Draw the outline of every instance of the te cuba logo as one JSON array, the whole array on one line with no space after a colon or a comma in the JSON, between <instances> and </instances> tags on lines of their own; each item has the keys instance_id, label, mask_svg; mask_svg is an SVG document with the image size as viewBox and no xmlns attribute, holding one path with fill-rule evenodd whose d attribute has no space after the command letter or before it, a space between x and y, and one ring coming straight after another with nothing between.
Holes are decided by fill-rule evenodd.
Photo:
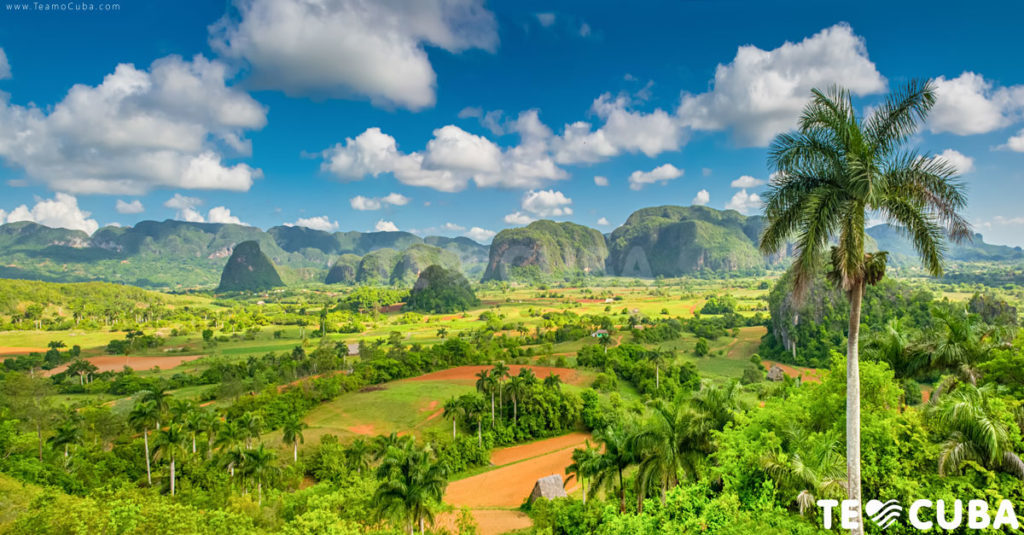
<instances>
[{"instance_id":1,"label":"te cuba logo","mask_svg":"<svg viewBox=\"0 0 1024 535\"><path fill-rule=\"evenodd\" d=\"M963 500L956 499L951 503L941 500L917 499L906 510L898 500L871 500L864 504L863 510L866 521L872 522L883 530L905 519L906 524L920 530L929 530L935 527L945 530L951 530L963 527L974 530L989 529L1020 529L1013 503L1003 499L993 511L986 500L968 500L965 509ZM834 524L834 515L839 514L839 528L849 530L859 527L857 517L858 502L853 500L818 500L817 505L822 510L823 528L832 529Z\"/></svg>"}]
</instances>

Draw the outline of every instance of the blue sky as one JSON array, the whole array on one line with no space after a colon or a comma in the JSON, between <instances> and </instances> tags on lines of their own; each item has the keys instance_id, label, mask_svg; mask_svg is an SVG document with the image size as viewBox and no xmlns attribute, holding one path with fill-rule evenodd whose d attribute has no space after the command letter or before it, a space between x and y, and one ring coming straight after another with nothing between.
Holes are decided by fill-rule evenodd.
<instances>
[{"instance_id":1,"label":"blue sky","mask_svg":"<svg viewBox=\"0 0 1024 535\"><path fill-rule=\"evenodd\" d=\"M155 2L123 0L111 12L105 3L80 2L78 11L18 10L12 1L0 0L0 92L0 217L92 231L100 225L172 218L241 222L265 228L284 223L339 230L398 229L430 234L467 235L486 242L495 231L540 218L574 221L610 232L636 209L651 205L704 203L754 214L767 177L764 148L775 133L791 128L810 88L837 82L851 87L862 110L910 78L936 78L940 101L916 143L923 152L942 155L960 167L969 189L968 217L988 241L1024 246L1024 215L1018 207L1024 188L1024 70L1019 54L1020 3L986 4L986 10L933 2L927 10L898 3L863 3L855 11L834 3L650 2L481 3L475 0L262 0Z\"/></svg>"}]
</instances>

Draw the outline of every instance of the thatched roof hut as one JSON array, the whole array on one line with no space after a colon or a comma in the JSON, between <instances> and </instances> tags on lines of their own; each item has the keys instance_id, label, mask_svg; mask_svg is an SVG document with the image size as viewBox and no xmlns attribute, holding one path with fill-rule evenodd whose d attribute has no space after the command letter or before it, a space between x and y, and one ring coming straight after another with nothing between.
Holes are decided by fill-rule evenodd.
<instances>
[{"instance_id":1,"label":"thatched roof hut","mask_svg":"<svg viewBox=\"0 0 1024 535\"><path fill-rule=\"evenodd\" d=\"M772 381L778 382L779 381L783 381L785 377L785 373L783 369L777 365L772 365L767 374L767 380Z\"/></svg>"},{"instance_id":2,"label":"thatched roof hut","mask_svg":"<svg viewBox=\"0 0 1024 535\"><path fill-rule=\"evenodd\" d=\"M568 497L564 489L562 477L558 474L554 474L549 476L538 479L530 495L529 500L531 503L539 498L552 499L562 497Z\"/></svg>"}]
</instances>

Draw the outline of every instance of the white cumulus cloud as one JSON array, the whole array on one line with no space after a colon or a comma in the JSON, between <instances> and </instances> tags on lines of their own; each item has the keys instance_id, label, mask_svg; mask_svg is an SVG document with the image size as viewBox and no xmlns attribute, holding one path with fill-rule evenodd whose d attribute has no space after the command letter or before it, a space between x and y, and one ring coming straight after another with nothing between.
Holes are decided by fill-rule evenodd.
<instances>
[{"instance_id":1,"label":"white cumulus cloud","mask_svg":"<svg viewBox=\"0 0 1024 535\"><path fill-rule=\"evenodd\" d=\"M567 173L556 165L549 153L548 146L552 133L539 119L535 109L520 114L515 121L508 122L508 130L520 135L520 144L502 149L486 138L469 133L454 125L449 125L435 130L424 151L407 153L400 151L394 138L373 126L356 137L322 151L322 169L343 180L360 180L368 176L375 177L388 172L404 184L430 188L446 192L462 191L472 181L479 187L530 188L549 180L560 180L568 177Z\"/></svg>"},{"instance_id":2,"label":"white cumulus cloud","mask_svg":"<svg viewBox=\"0 0 1024 535\"><path fill-rule=\"evenodd\" d=\"M140 200L136 199L129 202L119 199L115 202L115 208L118 213L125 214L136 214L144 212L144 207Z\"/></svg>"},{"instance_id":3,"label":"white cumulus cloud","mask_svg":"<svg viewBox=\"0 0 1024 535\"><path fill-rule=\"evenodd\" d=\"M79 209L77 198L72 195L58 192L53 199L37 199L36 204L30 208L23 204L13 209L6 217L6 222L11 223L25 221L34 222L51 228L63 228L83 231L90 235L98 229L99 225L96 220L89 217L92 213Z\"/></svg>"},{"instance_id":4,"label":"white cumulus cloud","mask_svg":"<svg viewBox=\"0 0 1024 535\"><path fill-rule=\"evenodd\" d=\"M541 25L545 27L550 27L555 23L556 19L556 14L549 12L542 12L534 14Z\"/></svg>"},{"instance_id":5,"label":"white cumulus cloud","mask_svg":"<svg viewBox=\"0 0 1024 535\"><path fill-rule=\"evenodd\" d=\"M544 218L565 216L573 213L571 206L572 200L559 191L551 190L533 190L525 192L521 202L521 209L537 217Z\"/></svg>"},{"instance_id":6,"label":"white cumulus cloud","mask_svg":"<svg viewBox=\"0 0 1024 535\"><path fill-rule=\"evenodd\" d=\"M285 223L285 226L295 226L328 232L336 231L339 227L338 221L332 221L328 216L324 215L325 216L316 216L308 218L300 218L294 222L290 223Z\"/></svg>"},{"instance_id":7,"label":"white cumulus cloud","mask_svg":"<svg viewBox=\"0 0 1024 535\"><path fill-rule=\"evenodd\" d=\"M610 224L609 220L605 217L600 217L597 221L597 225L602 226L609 226Z\"/></svg>"},{"instance_id":8,"label":"white cumulus cloud","mask_svg":"<svg viewBox=\"0 0 1024 535\"><path fill-rule=\"evenodd\" d=\"M663 164L650 171L646 172L637 170L630 174L628 181L630 185L630 189L638 191L648 184L661 183L663 184L669 181L683 176L684 170L676 168L673 164Z\"/></svg>"},{"instance_id":9,"label":"white cumulus cloud","mask_svg":"<svg viewBox=\"0 0 1024 535\"><path fill-rule=\"evenodd\" d=\"M474 226L463 235L477 242L485 244L490 243L496 234L496 232L494 231Z\"/></svg>"},{"instance_id":10,"label":"white cumulus cloud","mask_svg":"<svg viewBox=\"0 0 1024 535\"><path fill-rule=\"evenodd\" d=\"M694 198L692 199L691 204L693 205L702 206L707 205L710 201L710 197L709 192L705 189L701 189L703 190L698 191Z\"/></svg>"},{"instance_id":11,"label":"white cumulus cloud","mask_svg":"<svg viewBox=\"0 0 1024 535\"><path fill-rule=\"evenodd\" d=\"M226 16L210 27L210 45L222 56L244 61L252 71L248 81L254 88L280 90L291 96L309 96L321 98L367 98L376 105L401 107L416 110L435 104L436 76L424 47L432 46L456 53L475 48L493 51L499 42L494 15L484 7L482 0L398 0L374 2L359 0L235 0L238 16Z\"/></svg>"},{"instance_id":12,"label":"white cumulus cloud","mask_svg":"<svg viewBox=\"0 0 1024 535\"><path fill-rule=\"evenodd\" d=\"M667 112L660 109L647 113L632 110L633 100L623 95L614 98L609 94L603 94L594 101L591 111L605 122L596 131L590 122L579 121L566 125L561 136L554 139L552 143L556 161L561 164L596 163L623 153L641 153L652 158L663 152L678 150L687 139L686 131L677 119Z\"/></svg>"},{"instance_id":13,"label":"white cumulus cloud","mask_svg":"<svg viewBox=\"0 0 1024 535\"><path fill-rule=\"evenodd\" d=\"M504 217L504 222L508 224L519 225L527 225L536 219L520 211L516 211L516 212L508 214Z\"/></svg>"},{"instance_id":14,"label":"white cumulus cloud","mask_svg":"<svg viewBox=\"0 0 1024 535\"><path fill-rule=\"evenodd\" d=\"M230 209L223 206L214 206L208 212L207 217L207 221L211 223L218 223L229 224L246 225L240 219L232 215Z\"/></svg>"},{"instance_id":15,"label":"white cumulus cloud","mask_svg":"<svg viewBox=\"0 0 1024 535\"><path fill-rule=\"evenodd\" d=\"M767 181L760 179L758 179L748 175L744 175L730 182L730 186L734 188L752 188L761 186L767 183Z\"/></svg>"},{"instance_id":16,"label":"white cumulus cloud","mask_svg":"<svg viewBox=\"0 0 1024 535\"><path fill-rule=\"evenodd\" d=\"M599 176L594 176L594 184L600 187L608 186L609 185L609 181L607 177L598 175Z\"/></svg>"},{"instance_id":17,"label":"white cumulus cloud","mask_svg":"<svg viewBox=\"0 0 1024 535\"><path fill-rule=\"evenodd\" d=\"M966 174L972 172L974 168L974 159L963 154L953 149L947 149L934 157L945 161L949 164L956 168L959 174Z\"/></svg>"},{"instance_id":18,"label":"white cumulus cloud","mask_svg":"<svg viewBox=\"0 0 1024 535\"><path fill-rule=\"evenodd\" d=\"M1012 137L1008 139L1006 146L1007 149L1017 152L1024 152L1024 130L1021 130L1017 135Z\"/></svg>"},{"instance_id":19,"label":"white cumulus cloud","mask_svg":"<svg viewBox=\"0 0 1024 535\"><path fill-rule=\"evenodd\" d=\"M350 199L350 205L353 209L361 211L371 211L381 209L384 205L403 206L409 202L409 198L397 193L391 193L383 197L376 197L374 198L358 195Z\"/></svg>"},{"instance_id":20,"label":"white cumulus cloud","mask_svg":"<svg viewBox=\"0 0 1024 535\"><path fill-rule=\"evenodd\" d=\"M796 43L787 42L772 50L764 50L752 45L740 46L732 63L717 66L711 91L695 95L685 93L677 113L682 124L698 130L731 130L737 143L744 146L766 146L776 134L795 127L800 111L809 99L811 89L836 84L846 87L856 96L884 92L888 83L869 59L864 41L847 24L836 24Z\"/></svg>"},{"instance_id":21,"label":"white cumulus cloud","mask_svg":"<svg viewBox=\"0 0 1024 535\"><path fill-rule=\"evenodd\" d=\"M225 84L229 74L225 65L198 55L190 61L172 55L154 61L148 70L141 70L130 64L120 64L96 86L75 84L61 101L48 108L11 104L9 95L0 95L0 156L7 164L24 169L27 175L56 190L71 193L142 194L155 187L247 191L262 172L243 163L224 164L224 151L237 155L248 155L252 149L245 133L262 128L266 123L266 109L246 93Z\"/></svg>"},{"instance_id":22,"label":"white cumulus cloud","mask_svg":"<svg viewBox=\"0 0 1024 535\"><path fill-rule=\"evenodd\" d=\"M375 231L380 232L395 232L400 231L396 224L391 221L381 219L376 222L375 227Z\"/></svg>"},{"instance_id":23,"label":"white cumulus cloud","mask_svg":"<svg viewBox=\"0 0 1024 535\"><path fill-rule=\"evenodd\" d=\"M762 204L762 200L760 196L755 193L748 193L745 189L736 192L724 208L730 210L735 210L745 215L749 215L761 209Z\"/></svg>"},{"instance_id":24,"label":"white cumulus cloud","mask_svg":"<svg viewBox=\"0 0 1024 535\"><path fill-rule=\"evenodd\" d=\"M1024 107L1024 85L1008 87L997 87L981 75L973 72L963 72L960 76L950 79L941 76L933 80L936 87L936 102L928 117L928 127L933 132L949 132L960 135L980 134L990 132L1009 125Z\"/></svg>"}]
</instances>

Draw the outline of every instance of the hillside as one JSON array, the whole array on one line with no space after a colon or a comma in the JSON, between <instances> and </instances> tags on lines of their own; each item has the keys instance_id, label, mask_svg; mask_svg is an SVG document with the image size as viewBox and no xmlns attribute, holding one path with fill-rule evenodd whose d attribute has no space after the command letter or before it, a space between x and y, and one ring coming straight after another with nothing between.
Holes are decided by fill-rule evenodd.
<instances>
[{"instance_id":1,"label":"hillside","mask_svg":"<svg viewBox=\"0 0 1024 535\"><path fill-rule=\"evenodd\" d=\"M654 277L660 276L673 277L706 271L721 272L756 272L764 269L766 261L757 249L757 241L762 225L760 217L746 217L734 211L721 211L701 206L662 206L642 209L633 213L622 226L611 233L608 240L608 272L623 276Z\"/></svg>"},{"instance_id":2,"label":"hillside","mask_svg":"<svg viewBox=\"0 0 1024 535\"><path fill-rule=\"evenodd\" d=\"M982 234L975 234L971 241L959 244L947 243L948 250L946 258L950 261L970 262L979 261L1011 261L1024 259L1024 251L1019 247L1010 247L985 243ZM877 243L878 249L890 252L889 260L892 265L899 267L911 267L920 265L916 252L913 247L911 242L899 229L886 224L870 227L867 232Z\"/></svg>"},{"instance_id":3,"label":"hillside","mask_svg":"<svg viewBox=\"0 0 1024 535\"><path fill-rule=\"evenodd\" d=\"M283 282L271 262L261 250L258 241L245 241L235 246L232 253L224 267L217 290L218 292L241 291L261 291L283 286Z\"/></svg>"},{"instance_id":4,"label":"hillside","mask_svg":"<svg viewBox=\"0 0 1024 535\"><path fill-rule=\"evenodd\" d=\"M482 280L534 279L539 277L569 275L581 272L596 275L603 274L608 253L604 236L597 230L573 223L542 220L531 223L525 227L503 230L496 235L492 243L488 264Z\"/></svg>"},{"instance_id":5,"label":"hillside","mask_svg":"<svg viewBox=\"0 0 1024 535\"><path fill-rule=\"evenodd\" d=\"M0 277L58 282L108 281L150 288L179 289L216 286L225 260L237 244L249 240L258 242L262 251L276 265L284 282L323 281L331 268L344 255L362 256L383 248L402 250L427 242L455 255L470 275L482 273L487 257L487 247L466 238L428 237L424 240L407 232L324 232L301 227L279 226L266 230L242 225L168 221L141 221L133 227L103 227L91 236L79 231L51 228L28 222L0 225Z\"/></svg>"}]
</instances>

